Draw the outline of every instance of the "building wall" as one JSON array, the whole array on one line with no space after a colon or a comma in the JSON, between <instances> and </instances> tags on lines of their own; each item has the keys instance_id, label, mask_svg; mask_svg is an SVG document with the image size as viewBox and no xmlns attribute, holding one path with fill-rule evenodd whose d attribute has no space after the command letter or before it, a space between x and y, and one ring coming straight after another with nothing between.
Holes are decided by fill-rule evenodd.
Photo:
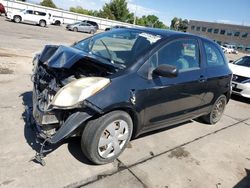
<instances>
[{"instance_id":1,"label":"building wall","mask_svg":"<svg viewBox=\"0 0 250 188\"><path fill-rule=\"evenodd\" d=\"M203 36L211 39L215 41L221 45L226 44L236 45L235 46L235 48L241 51L250 52L250 27L248 26L237 25L227 24L208 22L200 21L190 20L187 32Z\"/></svg>"}]
</instances>

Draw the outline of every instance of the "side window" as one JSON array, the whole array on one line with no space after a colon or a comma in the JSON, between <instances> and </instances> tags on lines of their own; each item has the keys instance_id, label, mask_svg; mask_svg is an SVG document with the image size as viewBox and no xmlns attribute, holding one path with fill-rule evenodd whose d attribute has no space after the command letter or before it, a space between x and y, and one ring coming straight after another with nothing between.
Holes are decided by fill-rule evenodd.
<instances>
[{"instance_id":1,"label":"side window","mask_svg":"<svg viewBox=\"0 0 250 188\"><path fill-rule=\"evenodd\" d=\"M174 41L160 49L158 53L158 65L163 64L168 64L174 66L178 68L180 72L185 71L196 69L200 67L199 60L199 51L198 42L194 39L180 39L182 40L178 40Z\"/></svg>"},{"instance_id":2,"label":"side window","mask_svg":"<svg viewBox=\"0 0 250 188\"><path fill-rule=\"evenodd\" d=\"M206 53L207 65L210 67L223 65L225 63L224 60L224 59L219 50L216 46L210 43L204 42L205 52Z\"/></svg>"},{"instance_id":3,"label":"side window","mask_svg":"<svg viewBox=\"0 0 250 188\"><path fill-rule=\"evenodd\" d=\"M200 65L200 60L198 42L194 39L180 39L182 40L178 40L171 42L163 47L158 51L151 56L141 67L138 71L139 75L146 79L152 79L152 71L160 65L162 64L166 64L176 66L179 70L179 72L190 71L190 70L199 69Z\"/></svg>"},{"instance_id":4,"label":"side window","mask_svg":"<svg viewBox=\"0 0 250 188\"><path fill-rule=\"evenodd\" d=\"M26 13L29 14L33 14L33 11L31 10L27 10Z\"/></svg>"}]
</instances>

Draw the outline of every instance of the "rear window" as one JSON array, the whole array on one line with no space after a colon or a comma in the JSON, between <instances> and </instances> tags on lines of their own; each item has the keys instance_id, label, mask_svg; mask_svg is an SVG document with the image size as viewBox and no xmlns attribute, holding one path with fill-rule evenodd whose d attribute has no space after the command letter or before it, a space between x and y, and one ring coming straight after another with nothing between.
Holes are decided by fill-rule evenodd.
<instances>
[{"instance_id":1,"label":"rear window","mask_svg":"<svg viewBox=\"0 0 250 188\"><path fill-rule=\"evenodd\" d=\"M206 42L204 42L205 51L206 55L207 65L210 67L218 66L226 64L225 63L224 59L223 57L219 50L214 44Z\"/></svg>"}]
</instances>

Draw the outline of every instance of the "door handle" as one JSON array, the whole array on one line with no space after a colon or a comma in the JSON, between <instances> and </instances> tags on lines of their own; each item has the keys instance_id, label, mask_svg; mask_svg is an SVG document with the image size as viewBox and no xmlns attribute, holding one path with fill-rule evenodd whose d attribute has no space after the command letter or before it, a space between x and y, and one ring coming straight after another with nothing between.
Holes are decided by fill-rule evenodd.
<instances>
[{"instance_id":1,"label":"door handle","mask_svg":"<svg viewBox=\"0 0 250 188\"><path fill-rule=\"evenodd\" d=\"M199 82L202 83L206 82L207 80L207 78L205 76L201 75L199 79Z\"/></svg>"}]
</instances>

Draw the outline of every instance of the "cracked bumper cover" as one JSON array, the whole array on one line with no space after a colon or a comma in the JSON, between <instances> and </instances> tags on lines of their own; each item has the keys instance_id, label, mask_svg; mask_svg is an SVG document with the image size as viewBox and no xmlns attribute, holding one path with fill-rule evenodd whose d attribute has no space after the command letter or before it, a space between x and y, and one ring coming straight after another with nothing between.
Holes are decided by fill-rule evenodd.
<instances>
[{"instance_id":1,"label":"cracked bumper cover","mask_svg":"<svg viewBox=\"0 0 250 188\"><path fill-rule=\"evenodd\" d=\"M32 118L35 125L35 127L39 137L46 139L49 143L54 144L59 142L66 138L67 138L79 127L85 123L88 119L92 117L97 113L98 109L95 109L93 105L90 107L84 108L86 110L82 111L79 111L75 112L68 116L68 117L65 122L62 123L62 124L55 133L51 136L47 135L43 129L43 127L47 124L55 123L59 125L59 120L55 112L55 114L54 114L50 112L44 112L40 110L36 104L33 104L33 113Z\"/></svg>"}]
</instances>

